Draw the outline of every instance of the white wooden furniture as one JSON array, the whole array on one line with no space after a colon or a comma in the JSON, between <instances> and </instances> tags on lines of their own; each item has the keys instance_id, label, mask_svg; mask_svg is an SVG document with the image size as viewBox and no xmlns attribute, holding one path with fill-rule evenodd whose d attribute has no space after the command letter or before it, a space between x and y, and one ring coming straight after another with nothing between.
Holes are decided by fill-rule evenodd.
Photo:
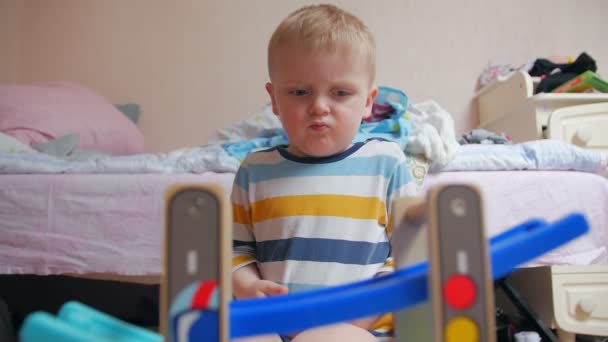
<instances>
[{"instance_id":1,"label":"white wooden furniture","mask_svg":"<svg viewBox=\"0 0 608 342\"><path fill-rule=\"evenodd\" d=\"M480 127L498 133L504 132L509 135L514 142L520 142L547 138L560 140L590 149L608 152L608 94L596 93L563 93L559 94L549 93L534 94L535 80L525 72L519 71L507 78L496 82L480 90L476 97L477 110L479 115Z\"/></svg>"},{"instance_id":2,"label":"white wooden furniture","mask_svg":"<svg viewBox=\"0 0 608 342\"><path fill-rule=\"evenodd\" d=\"M542 321L556 329L561 342L574 342L577 334L608 336L608 265L571 266L561 265L554 266L523 268L511 275L509 280L526 302L531 306ZM501 293L497 292L497 303L508 311L514 311Z\"/></svg>"},{"instance_id":3,"label":"white wooden furniture","mask_svg":"<svg viewBox=\"0 0 608 342\"><path fill-rule=\"evenodd\" d=\"M594 93L576 93L558 94L548 93L534 94L535 79L524 72L516 72L506 79L500 80L480 90L476 96L480 127L493 132L508 134L515 143L540 139L556 139L597 151L608 152L608 94ZM544 322L557 329L560 341L575 342L575 334L608 336L608 265L592 265L590 266L554 266L527 268L522 269L512 276L512 282L525 300L530 304Z\"/></svg>"}]
</instances>

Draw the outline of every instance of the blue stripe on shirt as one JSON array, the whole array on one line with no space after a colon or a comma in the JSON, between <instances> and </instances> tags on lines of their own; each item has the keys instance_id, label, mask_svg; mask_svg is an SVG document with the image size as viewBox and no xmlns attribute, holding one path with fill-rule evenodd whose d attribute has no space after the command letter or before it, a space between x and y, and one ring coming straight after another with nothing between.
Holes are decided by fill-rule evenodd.
<instances>
[{"instance_id":1,"label":"blue stripe on shirt","mask_svg":"<svg viewBox=\"0 0 608 342\"><path fill-rule=\"evenodd\" d=\"M245 191L248 191L249 177L249 170L243 164L238 170L235 176L234 184L238 186Z\"/></svg>"},{"instance_id":2,"label":"blue stripe on shirt","mask_svg":"<svg viewBox=\"0 0 608 342\"><path fill-rule=\"evenodd\" d=\"M252 174L251 182L258 182L287 177L339 176L382 176L388 180L398 160L390 156L380 155L382 156L352 158L329 164L307 164L295 163L291 161L286 161L275 164L247 164Z\"/></svg>"},{"instance_id":3,"label":"blue stripe on shirt","mask_svg":"<svg viewBox=\"0 0 608 342\"><path fill-rule=\"evenodd\" d=\"M236 248L245 246L253 248L255 247L255 242L253 241L247 241L237 240L233 240L233 248Z\"/></svg>"},{"instance_id":4,"label":"blue stripe on shirt","mask_svg":"<svg viewBox=\"0 0 608 342\"><path fill-rule=\"evenodd\" d=\"M291 239L271 240L257 243L257 258L258 262L270 262L292 260L300 261L333 262L345 264L356 264L360 265L381 264L385 262L390 252L390 246L388 242L373 243L361 241L353 241L313 238L289 238Z\"/></svg>"}]
</instances>

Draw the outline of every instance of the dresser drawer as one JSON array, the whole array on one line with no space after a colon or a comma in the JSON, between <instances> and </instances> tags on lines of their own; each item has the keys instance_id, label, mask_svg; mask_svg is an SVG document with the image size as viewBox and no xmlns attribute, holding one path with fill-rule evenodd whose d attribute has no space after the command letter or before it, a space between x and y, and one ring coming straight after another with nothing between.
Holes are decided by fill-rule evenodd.
<instances>
[{"instance_id":1,"label":"dresser drawer","mask_svg":"<svg viewBox=\"0 0 608 342\"><path fill-rule=\"evenodd\" d=\"M608 265L594 265L592 266L552 266L552 285L555 319L558 326L566 331L604 336L608 336Z\"/></svg>"},{"instance_id":2,"label":"dresser drawer","mask_svg":"<svg viewBox=\"0 0 608 342\"><path fill-rule=\"evenodd\" d=\"M602 103L580 105L560 108L552 112L547 125L546 138L559 140L588 149L606 152L608 152L608 102Z\"/></svg>"}]
</instances>

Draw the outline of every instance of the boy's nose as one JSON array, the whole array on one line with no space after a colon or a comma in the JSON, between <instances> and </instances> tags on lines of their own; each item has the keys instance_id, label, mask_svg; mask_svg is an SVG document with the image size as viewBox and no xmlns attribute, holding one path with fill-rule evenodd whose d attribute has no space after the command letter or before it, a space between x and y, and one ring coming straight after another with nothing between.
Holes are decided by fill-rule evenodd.
<instances>
[{"instance_id":1,"label":"boy's nose","mask_svg":"<svg viewBox=\"0 0 608 342\"><path fill-rule=\"evenodd\" d=\"M328 114L330 110L328 101L321 96L316 96L313 100L310 107L310 114L313 115L326 115Z\"/></svg>"}]
</instances>

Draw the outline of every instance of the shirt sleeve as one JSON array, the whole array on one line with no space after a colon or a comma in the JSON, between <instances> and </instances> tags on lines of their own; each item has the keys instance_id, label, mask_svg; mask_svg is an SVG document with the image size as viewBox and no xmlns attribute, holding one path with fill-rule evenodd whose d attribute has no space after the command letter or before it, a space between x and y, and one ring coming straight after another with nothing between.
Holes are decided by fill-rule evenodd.
<instances>
[{"instance_id":1,"label":"shirt sleeve","mask_svg":"<svg viewBox=\"0 0 608 342\"><path fill-rule=\"evenodd\" d=\"M231 195L231 199L233 218L233 246L232 269L233 272L245 266L256 262L256 244L252 226L251 215L248 192L249 186L249 172L244 162L236 173Z\"/></svg>"}]
</instances>

